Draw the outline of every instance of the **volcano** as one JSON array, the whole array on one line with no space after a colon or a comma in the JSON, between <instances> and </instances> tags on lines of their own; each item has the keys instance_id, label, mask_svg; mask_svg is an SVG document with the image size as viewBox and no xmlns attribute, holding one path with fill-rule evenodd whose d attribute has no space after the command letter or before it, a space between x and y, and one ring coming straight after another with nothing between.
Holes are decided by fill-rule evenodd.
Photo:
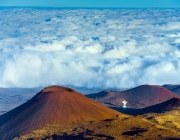
<instances>
[{"instance_id":1,"label":"volcano","mask_svg":"<svg viewBox=\"0 0 180 140\"><path fill-rule=\"evenodd\" d=\"M64 125L71 124L75 122L97 120L102 120L113 117L120 114L119 112L115 111L88 98L72 89L66 87L56 86L50 86L41 91L35 95L32 99L18 107L0 116L0 133L1 139L10 139L20 135L26 134L34 130L45 126L46 125Z\"/></svg>"},{"instance_id":2,"label":"volcano","mask_svg":"<svg viewBox=\"0 0 180 140\"><path fill-rule=\"evenodd\" d=\"M168 84L161 86L163 87L179 95L180 95L180 85L177 85Z\"/></svg>"},{"instance_id":3,"label":"volcano","mask_svg":"<svg viewBox=\"0 0 180 140\"><path fill-rule=\"evenodd\" d=\"M160 86L154 85L143 85L132 89L120 92L112 91L109 90L100 92L99 93L86 95L86 96L106 105L112 107L118 107L123 106L122 101L125 100L128 102L127 105L127 107L132 108L142 108L154 105L168 100L174 97L179 98L180 98L178 95Z\"/></svg>"},{"instance_id":4,"label":"volcano","mask_svg":"<svg viewBox=\"0 0 180 140\"><path fill-rule=\"evenodd\" d=\"M139 115L151 113L163 113L168 111L179 110L180 110L180 99L178 98L173 98L171 99L166 101L158 104L143 108L138 109L128 108L112 107L112 109L116 110L122 113L130 115Z\"/></svg>"}]
</instances>

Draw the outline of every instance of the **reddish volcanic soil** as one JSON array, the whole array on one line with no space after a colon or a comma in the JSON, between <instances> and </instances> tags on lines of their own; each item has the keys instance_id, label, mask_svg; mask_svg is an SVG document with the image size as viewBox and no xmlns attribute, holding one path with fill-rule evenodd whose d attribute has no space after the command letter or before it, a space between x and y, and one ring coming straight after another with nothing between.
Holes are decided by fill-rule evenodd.
<instances>
[{"instance_id":1,"label":"reddish volcanic soil","mask_svg":"<svg viewBox=\"0 0 180 140\"><path fill-rule=\"evenodd\" d=\"M161 86L163 87L179 95L180 95L180 85L177 85L168 84Z\"/></svg>"},{"instance_id":2,"label":"reddish volcanic soil","mask_svg":"<svg viewBox=\"0 0 180 140\"><path fill-rule=\"evenodd\" d=\"M54 125L59 124L57 125L64 124L70 124L74 122L83 121L98 120L102 120L113 117L121 114L115 111L88 98L73 90L69 88L57 86L52 86L46 88L40 92L29 101L14 109L0 116L0 133L1 139L9 139L14 137L18 135L26 134L30 132L35 129L43 127L48 124Z\"/></svg>"},{"instance_id":3,"label":"reddish volcanic soil","mask_svg":"<svg viewBox=\"0 0 180 140\"><path fill-rule=\"evenodd\" d=\"M127 105L127 107L134 108L141 108L151 106L168 100L174 97L179 98L180 98L178 95L160 86L152 85L144 85L125 91L120 92L110 91L103 91L99 93L95 94L91 94L87 95L87 97L92 98L97 101L101 103L107 104L109 106L123 106L122 101L125 100L128 102Z\"/></svg>"}]
</instances>

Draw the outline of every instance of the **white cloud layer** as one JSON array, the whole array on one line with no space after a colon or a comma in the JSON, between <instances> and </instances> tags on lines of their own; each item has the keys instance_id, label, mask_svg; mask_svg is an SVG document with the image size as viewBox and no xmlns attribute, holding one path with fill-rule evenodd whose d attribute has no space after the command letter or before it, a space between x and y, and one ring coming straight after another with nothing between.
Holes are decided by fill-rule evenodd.
<instances>
[{"instance_id":1,"label":"white cloud layer","mask_svg":"<svg viewBox=\"0 0 180 140\"><path fill-rule=\"evenodd\" d=\"M0 9L0 83L0 87L32 87L45 86L54 84L65 85L71 85L80 87L99 88L128 88L143 84L163 84L167 83L176 84L180 84L180 15L180 10L174 9L144 9L129 10L125 9L115 10L84 10L32 9Z\"/></svg>"}]
</instances>

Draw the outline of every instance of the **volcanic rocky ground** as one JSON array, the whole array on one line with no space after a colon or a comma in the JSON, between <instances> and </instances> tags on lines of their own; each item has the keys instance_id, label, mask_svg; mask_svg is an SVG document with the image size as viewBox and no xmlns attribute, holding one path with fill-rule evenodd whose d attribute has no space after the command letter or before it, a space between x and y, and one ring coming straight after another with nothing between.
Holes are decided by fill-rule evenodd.
<instances>
[{"instance_id":1,"label":"volcanic rocky ground","mask_svg":"<svg viewBox=\"0 0 180 140\"><path fill-rule=\"evenodd\" d=\"M10 140L8 139L21 140L25 139L32 140L37 139L50 140L55 139L53 140L61 139L65 140L80 139L108 139L106 140L117 139L121 140L125 139L130 140L134 139L143 140L159 140L180 139L180 101L179 97L171 92L167 92L167 90L163 88L156 89L156 87L152 88L148 88L150 86L145 86L151 91L158 91L157 97L162 94L166 94L166 98L163 99L165 100L168 96L168 100L165 101L152 106L146 107L144 112L138 113L134 116L121 113L111 109L90 99L75 91L69 88L57 86L50 86L41 91L30 100L18 107L0 116L0 134L1 140ZM157 100L149 100L148 104L153 104ZM147 95L142 97L147 98L152 94L145 94ZM141 91L138 89L133 89L136 91ZM142 93L146 93L143 85L144 92ZM156 97L154 93L152 97ZM106 95L110 92L105 92ZM131 96L131 93L129 89L129 93ZM114 94L115 92L111 92ZM153 103L149 102L153 101Z\"/></svg>"}]
</instances>

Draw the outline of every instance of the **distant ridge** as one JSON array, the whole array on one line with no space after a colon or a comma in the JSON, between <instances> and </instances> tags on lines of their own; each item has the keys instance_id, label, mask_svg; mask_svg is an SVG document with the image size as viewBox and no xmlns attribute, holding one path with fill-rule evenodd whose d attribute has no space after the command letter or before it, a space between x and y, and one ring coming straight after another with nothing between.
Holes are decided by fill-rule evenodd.
<instances>
[{"instance_id":1,"label":"distant ridge","mask_svg":"<svg viewBox=\"0 0 180 140\"><path fill-rule=\"evenodd\" d=\"M180 98L178 95L170 91L163 87L156 85L142 85L125 91L120 92L112 91L103 91L95 94L91 94L87 95L86 96L95 100L101 103L103 103L109 106L123 106L122 101L125 100L128 102L127 105L128 107L133 108L141 108L146 107L163 102L168 100L174 97L179 98Z\"/></svg>"},{"instance_id":2,"label":"distant ridge","mask_svg":"<svg viewBox=\"0 0 180 140\"><path fill-rule=\"evenodd\" d=\"M163 87L179 95L180 95L180 85L166 84L161 87Z\"/></svg>"},{"instance_id":3,"label":"distant ridge","mask_svg":"<svg viewBox=\"0 0 180 140\"><path fill-rule=\"evenodd\" d=\"M18 107L0 116L0 133L1 139L10 139L16 136L26 134L34 130L42 127L48 124L53 125L60 124L64 125L69 124L80 121L101 120L114 117L116 115L120 115L120 113L107 107L100 104L86 97L72 89L66 87L56 86L51 86L44 89L34 96L32 99Z\"/></svg>"}]
</instances>

